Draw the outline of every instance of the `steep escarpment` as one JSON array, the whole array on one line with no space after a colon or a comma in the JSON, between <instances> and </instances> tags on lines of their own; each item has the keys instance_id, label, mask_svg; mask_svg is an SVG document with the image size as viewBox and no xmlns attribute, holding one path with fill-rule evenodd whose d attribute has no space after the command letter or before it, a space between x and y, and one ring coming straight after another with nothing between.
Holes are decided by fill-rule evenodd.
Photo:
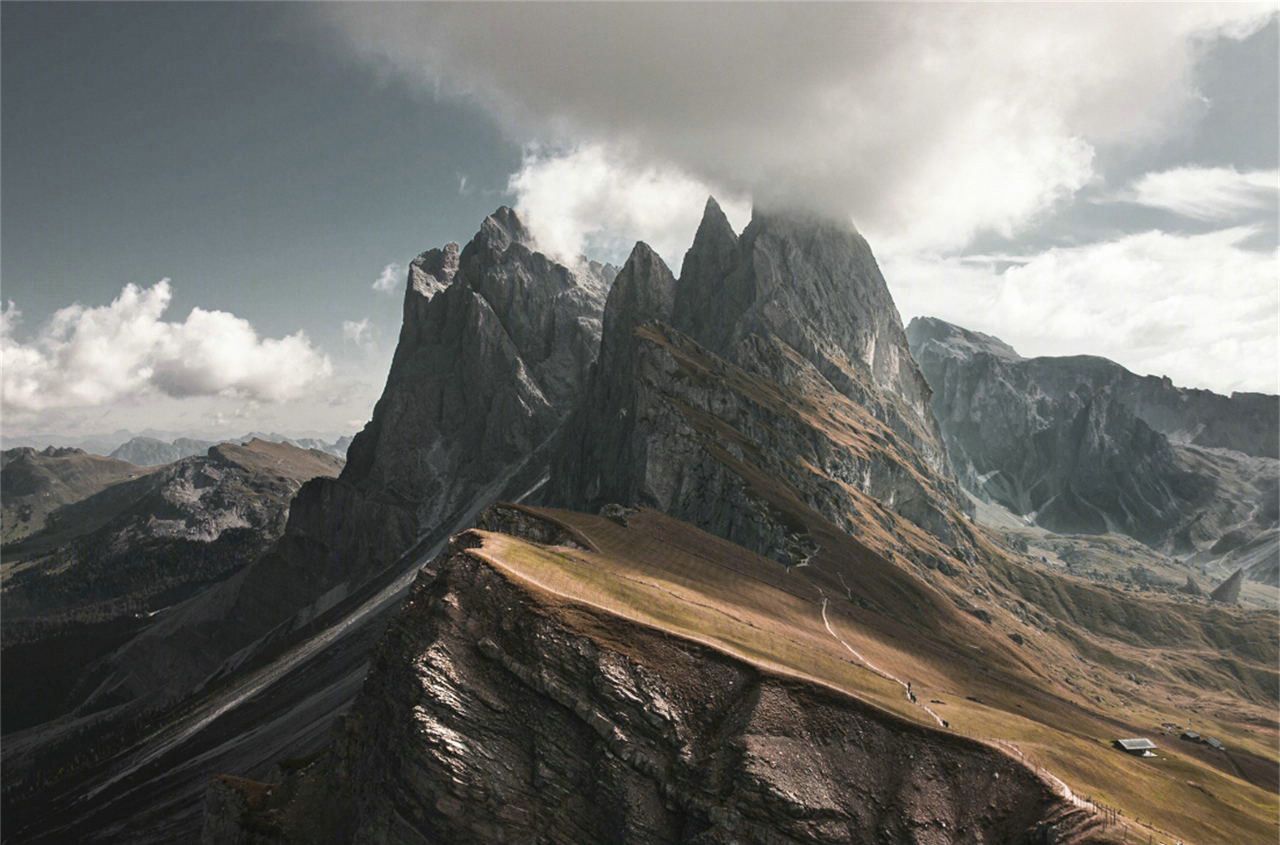
<instances>
[{"instance_id":1,"label":"steep escarpment","mask_svg":"<svg viewBox=\"0 0 1280 845\"><path fill-rule=\"evenodd\" d=\"M403 325L387 382L369 423L352 441L344 470L337 479L316 479L303 486L292 505L283 538L237 580L162 623L120 655L119 694L144 694L136 680L167 677L166 690L196 685L226 659L272 631L278 635L334 606L421 544L443 536L501 495L517 496L545 475L540 449L567 413L570 398L579 392L596 353L604 282L599 265L577 272L534 251L529 234L514 212L504 207L486 218L476 236L460 251L455 243L422 254L413 262L405 294Z\"/></svg>"},{"instance_id":2,"label":"steep escarpment","mask_svg":"<svg viewBox=\"0 0 1280 845\"><path fill-rule=\"evenodd\" d=\"M712 199L677 280L645 244L637 245L609 296L599 363L568 425L543 502L591 511L611 501L655 507L758 551L799 563L809 544L789 502L804 502L853 533L878 535L872 540L889 552L899 519L938 539L940 550L964 542L962 497L949 478L943 446L927 402L928 388L910 357L900 322L866 242L849 228L803 216L757 214L739 239Z\"/></svg>"},{"instance_id":3,"label":"steep escarpment","mask_svg":"<svg viewBox=\"0 0 1280 845\"><path fill-rule=\"evenodd\" d=\"M211 789L204 841L231 842L254 830L263 841L445 843L530 840L640 843L994 841L1010 843L1103 841L1088 813L1079 813L1022 764L992 748L908 721L812 681L777 674L732 654L613 614L563 580L551 591L519 562L525 555L555 554L553 549L510 539L489 550L488 534L460 538L434 577L422 577L384 638L369 676L331 751L269 787L228 778Z\"/></svg>"},{"instance_id":4,"label":"steep escarpment","mask_svg":"<svg viewBox=\"0 0 1280 845\"><path fill-rule=\"evenodd\" d=\"M148 819L137 841L170 841L188 834L210 771L245 771L274 759L313 750L330 722L345 708L361 676L367 649L406 588L416 565L498 497L516 498L536 487L547 472L547 442L580 392L598 349L601 311L614 268L589 262L574 270L537 253L516 214L505 207L489 216L469 244L429 250L412 261L405 295L403 328L385 388L368 425L353 439L342 475L304 483L290 507L283 535L266 553L236 574L157 618L102 659L84 667L81 689L86 695L74 713L11 739L5 761L6 830L44 831L50 842L69 829L82 841L110 840L109 828L122 816ZM267 745L233 733L229 721L249 730L246 699L272 713L281 732ZM120 772L152 784L139 791ZM162 766L149 742L168 748ZM89 764L81 752L88 741L93 748Z\"/></svg>"},{"instance_id":5,"label":"steep escarpment","mask_svg":"<svg viewBox=\"0 0 1280 845\"><path fill-rule=\"evenodd\" d=\"M908 328L912 349L933 389L932 403L958 477L968 489L1054 531L1083 533L1121 532L1153 546L1182 554L1208 547L1232 530L1261 531L1274 526L1266 504L1275 474L1274 441L1280 439L1275 418L1280 402L1276 397L1213 397L1205 391L1183 391L1152 377L1140 378L1106 359L1088 357L1024 359L1001 341L933 319L917 318ZM1239 458L1219 454L1208 445L1229 447Z\"/></svg>"}]
</instances>

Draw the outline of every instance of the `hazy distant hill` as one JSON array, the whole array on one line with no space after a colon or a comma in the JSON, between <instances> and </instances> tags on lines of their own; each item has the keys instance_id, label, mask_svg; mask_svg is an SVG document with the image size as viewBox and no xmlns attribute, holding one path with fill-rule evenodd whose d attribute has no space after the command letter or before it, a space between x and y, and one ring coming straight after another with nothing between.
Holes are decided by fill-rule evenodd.
<instances>
[{"instance_id":1,"label":"hazy distant hill","mask_svg":"<svg viewBox=\"0 0 1280 845\"><path fill-rule=\"evenodd\" d=\"M141 466L156 466L173 462L189 456L204 454L214 442L185 438L177 438L169 443L155 438L138 436L131 439L113 451L109 456Z\"/></svg>"},{"instance_id":2,"label":"hazy distant hill","mask_svg":"<svg viewBox=\"0 0 1280 845\"><path fill-rule=\"evenodd\" d=\"M52 510L42 530L3 547L4 577L0 591L0 616L3 620L5 729L57 713L76 702L71 687L85 670L85 661L141 625L154 612L181 601L254 561L283 532L291 499L305 480L320 476L336 476L343 462L326 453L256 440L244 445L223 443L210 448L207 455L191 456L142 474L130 465L130 476ZM117 465L117 461L78 454L80 463ZM58 655L76 655L71 666Z\"/></svg>"},{"instance_id":3,"label":"hazy distant hill","mask_svg":"<svg viewBox=\"0 0 1280 845\"><path fill-rule=\"evenodd\" d=\"M48 447L40 451L30 447L19 447L4 451L0 463L0 500L3 512L3 529L0 541L7 545L43 529L49 515L63 506L82 500L116 483L144 475L146 471L129 462L87 453L79 449Z\"/></svg>"}]
</instances>

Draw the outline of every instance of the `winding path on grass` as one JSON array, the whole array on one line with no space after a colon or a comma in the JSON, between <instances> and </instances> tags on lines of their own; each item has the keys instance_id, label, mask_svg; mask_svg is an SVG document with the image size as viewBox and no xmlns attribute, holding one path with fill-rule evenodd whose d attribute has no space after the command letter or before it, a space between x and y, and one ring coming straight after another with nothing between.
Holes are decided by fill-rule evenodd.
<instances>
[{"instance_id":1,"label":"winding path on grass","mask_svg":"<svg viewBox=\"0 0 1280 845\"><path fill-rule=\"evenodd\" d=\"M912 696L908 683L881 668L872 662L851 646L835 631L828 618L827 611L829 600L820 586L814 584L821 596L821 614L824 625L828 633L838 642L860 663L872 672L900 685L910 700ZM942 718L927 705L919 704L921 708L931 716L940 727L948 727Z\"/></svg>"}]
</instances>

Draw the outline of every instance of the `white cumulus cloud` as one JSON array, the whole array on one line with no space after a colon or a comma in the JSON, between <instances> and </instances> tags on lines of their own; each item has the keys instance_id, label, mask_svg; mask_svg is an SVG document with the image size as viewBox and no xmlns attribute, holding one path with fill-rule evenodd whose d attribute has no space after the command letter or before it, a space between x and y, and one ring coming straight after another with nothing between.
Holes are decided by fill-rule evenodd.
<instances>
[{"instance_id":1,"label":"white cumulus cloud","mask_svg":"<svg viewBox=\"0 0 1280 845\"><path fill-rule=\"evenodd\" d=\"M1269 211L1275 217L1280 189L1280 170L1241 171L1225 167L1182 167L1145 174L1117 195L1116 199L1165 210L1201 220L1229 222L1252 212Z\"/></svg>"},{"instance_id":2,"label":"white cumulus cloud","mask_svg":"<svg viewBox=\"0 0 1280 845\"><path fill-rule=\"evenodd\" d=\"M264 402L283 402L300 396L332 373L331 361L301 331L281 338L260 338L249 322L230 313L193 308L182 323L162 320L173 294L167 278L147 289L129 283L109 305L90 308L77 303L61 309L27 341L16 337L20 313L12 301L5 307L0 325L0 355L3 361L3 403L6 411L31 412L63 407L103 405L127 398L159 394L172 397L229 396Z\"/></svg>"},{"instance_id":3,"label":"white cumulus cloud","mask_svg":"<svg viewBox=\"0 0 1280 845\"><path fill-rule=\"evenodd\" d=\"M517 197L517 211L528 224L541 250L569 262L583 255L622 261L640 234L677 273L685 250L692 241L708 194L715 192L730 221L740 228L750 218L749 204L690 177L667 169L639 166L619 161L602 145L590 145L566 152L546 153L535 148L526 150L521 169L510 178L509 188Z\"/></svg>"},{"instance_id":4,"label":"white cumulus cloud","mask_svg":"<svg viewBox=\"0 0 1280 845\"><path fill-rule=\"evenodd\" d=\"M975 258L940 260L898 255L882 261L884 273L903 316L934 316L1002 338L1025 356L1091 354L1108 357L1141 374L1168 375L1175 384L1229 393L1235 389L1277 393L1280 347L1280 265L1276 251L1257 251L1242 246L1256 231L1250 227L1233 227L1194 236L1151 231L1086 245L1055 248L1024 257L996 256L989 263Z\"/></svg>"},{"instance_id":5,"label":"white cumulus cloud","mask_svg":"<svg viewBox=\"0 0 1280 845\"><path fill-rule=\"evenodd\" d=\"M374 290L387 293L395 293L403 283L406 267L396 262L391 262L386 265L371 285Z\"/></svg>"},{"instance_id":6,"label":"white cumulus cloud","mask_svg":"<svg viewBox=\"0 0 1280 845\"><path fill-rule=\"evenodd\" d=\"M315 8L356 52L419 83L430 96L451 96L484 106L520 144L535 140L562 150L568 163L581 165L582 150L602 148L620 183L689 179L767 204L801 205L825 213L850 216L877 245L893 237L896 249L947 249L961 246L983 231L1012 234L1094 179L1097 151L1152 143L1187 125L1205 107L1195 85L1195 62L1218 37L1243 38L1274 16L1274 6L1198 4L568 4L326 4ZM535 212L532 180L522 171L513 185L521 201ZM632 194L642 222L650 195ZM640 229L630 239L655 237Z\"/></svg>"}]
</instances>

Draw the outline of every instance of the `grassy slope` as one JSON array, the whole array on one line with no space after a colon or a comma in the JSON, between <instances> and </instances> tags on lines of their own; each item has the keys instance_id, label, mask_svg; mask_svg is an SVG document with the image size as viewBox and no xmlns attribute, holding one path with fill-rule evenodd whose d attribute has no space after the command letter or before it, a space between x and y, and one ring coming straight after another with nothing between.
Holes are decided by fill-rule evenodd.
<instances>
[{"instance_id":1,"label":"grassy slope","mask_svg":"<svg viewBox=\"0 0 1280 845\"><path fill-rule=\"evenodd\" d=\"M24 456L10 466L7 460L0 484L0 497L2 504L0 542L8 546L42 529L49 515L62 506L82 500L115 484L149 474L154 469L140 467L115 459L82 453L54 456L37 453L31 456Z\"/></svg>"},{"instance_id":2,"label":"grassy slope","mask_svg":"<svg viewBox=\"0 0 1280 845\"><path fill-rule=\"evenodd\" d=\"M1274 842L1278 805L1275 793L1249 783L1207 760L1200 748L1156 736L1161 756L1151 759L1131 758L1109 748L1111 738L1147 734L1162 721L1184 722L1187 713L1158 693L1145 705L1096 702L1096 684L1068 683L1077 645L1053 636L1038 636L1034 647L1016 647L1000 632L1007 619L987 626L959 609L954 598L837 532L818 532L823 549L810 566L790 569L648 510L630 518L628 528L598 517L558 511L538 511L572 529L590 550L540 547L504 535L486 534L477 554L518 579L575 603L583 603L723 650L772 671L816 680L908 719L935 727L932 715L907 700L901 686L884 674L911 681L919 700L948 721L954 732L979 740L1012 742L1030 763L1047 769L1078 793L1122 810L1135 836L1148 831L1133 820L1154 821L1157 830L1190 843ZM1251 736L1237 724L1221 724L1223 739L1236 749L1253 751L1274 769L1274 722L1269 733ZM826 623L863 659L859 661L825 628L821 596L828 598Z\"/></svg>"}]
</instances>

